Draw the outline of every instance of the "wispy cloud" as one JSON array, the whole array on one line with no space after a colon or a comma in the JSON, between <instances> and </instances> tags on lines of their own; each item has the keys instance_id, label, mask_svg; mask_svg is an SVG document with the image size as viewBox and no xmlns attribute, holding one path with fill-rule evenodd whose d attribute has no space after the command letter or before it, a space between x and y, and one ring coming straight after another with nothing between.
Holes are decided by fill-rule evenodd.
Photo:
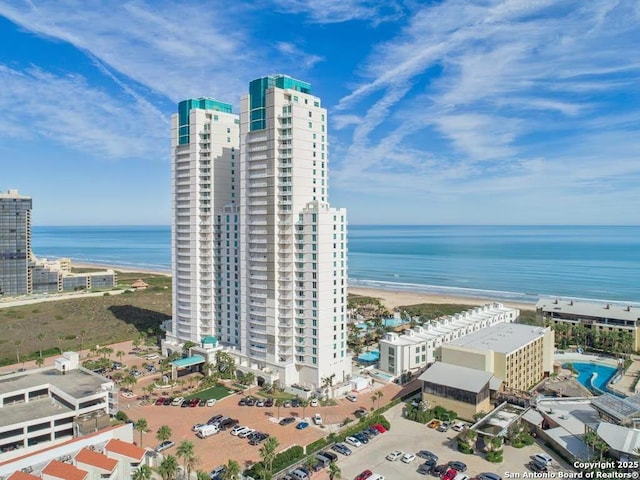
<instances>
[{"instance_id":1,"label":"wispy cloud","mask_svg":"<svg viewBox=\"0 0 640 480\"><path fill-rule=\"evenodd\" d=\"M398 2L393 1L387 2L373 2L366 0L316 0L312 1L304 0L272 0L283 12L306 14L313 23L340 23L355 20L366 20L376 24L383 22L398 19L402 12L401 7Z\"/></svg>"},{"instance_id":2,"label":"wispy cloud","mask_svg":"<svg viewBox=\"0 0 640 480\"><path fill-rule=\"evenodd\" d=\"M295 58L295 61L300 62L305 69L309 69L318 63L325 60L323 57L305 52L300 48L294 44L289 42L276 42L276 49L284 55Z\"/></svg>"},{"instance_id":3,"label":"wispy cloud","mask_svg":"<svg viewBox=\"0 0 640 480\"><path fill-rule=\"evenodd\" d=\"M510 167L530 163L545 172L535 179L554 173L544 151L545 141L569 144L593 137L597 122L608 122L613 130L616 118L626 129L630 127L627 114L608 118L607 111L618 95L632 90L638 92L640 32L636 29L640 16L636 2L629 0L605 0L601 2L502 0L473 3L461 0L448 0L419 8L395 39L373 46L370 58L360 69L362 81L337 103L338 113L348 119L364 106L367 111L353 134L352 147L335 175L338 184L345 185L357 179L358 188L375 190L381 183L411 185L419 191L435 192L441 190L433 180L441 180L442 190L449 191L456 185L465 189L475 184L485 195L498 178L508 185L519 185L524 171ZM612 151L606 143L589 142L591 151L572 150L576 156L562 157L567 166L562 172L562 184L579 183L576 168L582 164L606 164ZM399 164L396 175L392 165L399 152L416 160ZM387 118L381 126L377 118L381 110ZM612 168L606 166L602 172L606 177ZM631 129L638 135L640 130L637 125ZM407 165L413 165L413 172L407 170ZM601 94L610 90L611 96Z\"/></svg>"},{"instance_id":4,"label":"wispy cloud","mask_svg":"<svg viewBox=\"0 0 640 480\"><path fill-rule=\"evenodd\" d=\"M143 103L126 99L118 101L102 90L89 86L84 78L78 75L57 76L34 66L23 72L0 65L0 109L4 112L0 119L0 136L6 138L32 139L36 136L45 138L54 143L84 152L90 158L104 158L119 159L130 158L167 159L168 153L166 135L162 130L168 128L168 118L160 122L156 112ZM16 99L20 99L19 108L15 108Z\"/></svg>"}]
</instances>

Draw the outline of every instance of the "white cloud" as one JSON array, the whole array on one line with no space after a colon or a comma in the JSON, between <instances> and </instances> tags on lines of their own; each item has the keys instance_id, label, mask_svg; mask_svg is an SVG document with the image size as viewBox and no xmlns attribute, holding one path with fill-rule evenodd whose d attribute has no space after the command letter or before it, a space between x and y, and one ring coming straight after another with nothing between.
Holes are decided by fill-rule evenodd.
<instances>
[{"instance_id":1,"label":"white cloud","mask_svg":"<svg viewBox=\"0 0 640 480\"><path fill-rule=\"evenodd\" d=\"M303 13L308 15L312 22L317 23L340 23L355 20L368 20L375 24L396 19L401 15L401 7L394 1L375 4L377 3L366 0L316 0L312 1L304 0L274 0L274 2L282 11L290 13Z\"/></svg>"},{"instance_id":2,"label":"white cloud","mask_svg":"<svg viewBox=\"0 0 640 480\"><path fill-rule=\"evenodd\" d=\"M294 44L289 42L276 42L276 49L283 54L289 57L291 61L302 65L305 69L309 69L318 63L324 61L323 57L316 55L307 53Z\"/></svg>"},{"instance_id":3,"label":"white cloud","mask_svg":"<svg viewBox=\"0 0 640 480\"><path fill-rule=\"evenodd\" d=\"M165 131L168 127L168 119L159 120L156 112L143 103L126 99L118 101L104 91L88 85L84 78L78 75L58 76L35 67L23 72L17 71L0 65L0 110L4 111L0 119L0 135L5 138L18 138L22 140L43 137L54 142L83 152L94 158L152 158L165 159L168 155L168 143Z\"/></svg>"}]
</instances>

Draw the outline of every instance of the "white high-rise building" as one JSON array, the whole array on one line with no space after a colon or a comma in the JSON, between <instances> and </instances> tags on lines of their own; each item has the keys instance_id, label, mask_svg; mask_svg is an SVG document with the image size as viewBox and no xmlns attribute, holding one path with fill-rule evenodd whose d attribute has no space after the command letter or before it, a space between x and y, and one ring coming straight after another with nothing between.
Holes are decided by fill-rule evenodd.
<instances>
[{"instance_id":1,"label":"white high-rise building","mask_svg":"<svg viewBox=\"0 0 640 480\"><path fill-rule=\"evenodd\" d=\"M221 341L238 343L238 315L234 318L235 328L220 330L215 328L215 319L227 313L239 291L229 286L229 281L221 282L222 277L226 279L227 263L233 264L237 258L238 231L231 233L231 243L222 220L238 218L235 205L239 196L235 173L239 160L238 144L239 132L238 116L232 113L232 105L209 98L200 98L180 101L178 114L172 116L172 263L173 285L173 318L167 336L169 342L191 341L198 343L206 336L216 335ZM231 285L239 280L232 275Z\"/></svg>"},{"instance_id":2,"label":"white high-rise building","mask_svg":"<svg viewBox=\"0 0 640 480\"><path fill-rule=\"evenodd\" d=\"M239 128L229 105L205 99L190 100L180 103L180 114L174 117L173 228L174 314L168 342L190 341L198 343L206 336L216 336L236 359L239 367L285 385L297 384L307 387L319 387L328 379L337 384L351 375L351 362L346 343L347 235L345 210L330 207L328 203L328 161L327 114L318 97L312 96L310 84L283 75L272 75L250 82L249 94L242 98Z\"/></svg>"}]
</instances>

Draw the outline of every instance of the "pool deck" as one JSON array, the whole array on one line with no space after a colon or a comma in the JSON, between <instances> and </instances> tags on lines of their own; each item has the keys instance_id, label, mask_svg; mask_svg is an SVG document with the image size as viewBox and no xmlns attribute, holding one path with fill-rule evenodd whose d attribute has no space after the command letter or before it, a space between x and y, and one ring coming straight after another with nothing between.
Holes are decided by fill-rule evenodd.
<instances>
[{"instance_id":1,"label":"pool deck","mask_svg":"<svg viewBox=\"0 0 640 480\"><path fill-rule=\"evenodd\" d=\"M609 384L608 388L615 392L625 396L631 395L634 393L632 389L638 375L640 375L640 356L632 355L631 357L633 361L632 365L628 368L623 377L614 384ZM563 363L570 362L583 362L585 363L594 362L608 366L617 367L618 364L616 359L585 354L580 354L573 352L561 353L563 354L556 353L554 357L554 361Z\"/></svg>"}]
</instances>

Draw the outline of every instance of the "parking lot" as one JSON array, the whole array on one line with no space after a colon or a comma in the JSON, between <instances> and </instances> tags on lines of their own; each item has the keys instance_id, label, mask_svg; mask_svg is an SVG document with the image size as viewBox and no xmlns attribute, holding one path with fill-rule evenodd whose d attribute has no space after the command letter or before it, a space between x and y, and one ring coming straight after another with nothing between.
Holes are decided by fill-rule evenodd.
<instances>
[{"instance_id":1,"label":"parking lot","mask_svg":"<svg viewBox=\"0 0 640 480\"><path fill-rule=\"evenodd\" d=\"M454 460L463 461L468 467L466 474L473 477L483 472L499 473L504 479L506 473L523 473L528 471L526 466L534 453L545 452L551 454L555 461L554 469L558 470L571 471L570 467L557 459L556 455L535 444L529 447L518 449L508 446L504 446L504 461L499 464L492 464L478 454L466 455L459 452L453 440L456 432L451 431L442 433L418 423L402 418L402 403L384 414L391 423L391 430L375 437L366 445L359 447L350 447L354 454L348 457L340 456L338 462L344 479L351 480L364 470L368 469L383 476L388 480L403 479L431 479L435 477L420 475L417 471L418 466L425 461L418 457L410 464L406 464L399 460L392 462L384 458L391 452L397 450L404 452L416 453L421 450L428 450L439 456L438 465ZM312 477L317 480L329 478L327 472L323 471Z\"/></svg>"}]
</instances>

